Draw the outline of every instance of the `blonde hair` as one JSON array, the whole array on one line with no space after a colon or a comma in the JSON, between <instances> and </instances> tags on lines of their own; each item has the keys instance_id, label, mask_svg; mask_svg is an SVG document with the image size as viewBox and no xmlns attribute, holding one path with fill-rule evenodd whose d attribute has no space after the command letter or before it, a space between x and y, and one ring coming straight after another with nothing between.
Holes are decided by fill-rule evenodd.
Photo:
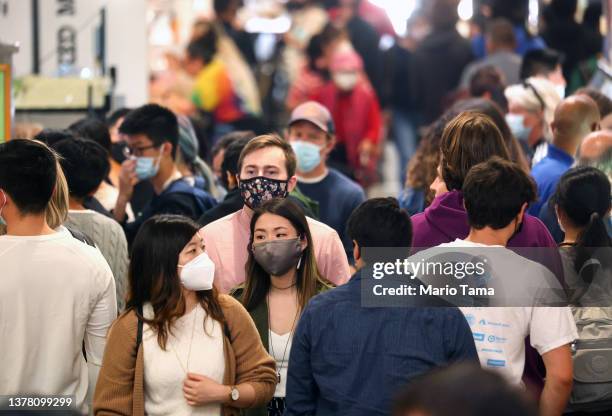
<instances>
[{"instance_id":1,"label":"blonde hair","mask_svg":"<svg viewBox=\"0 0 612 416\"><path fill-rule=\"evenodd\" d=\"M52 195L45 212L46 222L50 228L55 229L62 225L66 220L68 216L69 204L69 190L67 182L59 161L60 156L52 148L48 147L45 143L35 140L38 143L46 147L54 156L56 160L56 170L57 168L56 181ZM6 234L6 225L0 225L0 235Z\"/></svg>"},{"instance_id":2,"label":"blonde hair","mask_svg":"<svg viewBox=\"0 0 612 416\"><path fill-rule=\"evenodd\" d=\"M550 126L554 118L555 109L562 100L557 91L554 84L549 80L537 77L533 77L526 79L522 84L512 85L506 88L504 94L509 103L515 103L523 107L528 111L533 112L542 112L543 124L543 136L549 141L552 137L552 132Z\"/></svg>"},{"instance_id":3,"label":"blonde hair","mask_svg":"<svg viewBox=\"0 0 612 416\"><path fill-rule=\"evenodd\" d=\"M62 225L67 220L69 207L69 191L68 184L60 164L57 154L53 152L56 157L56 165L57 171L55 187L45 213L46 220L50 228L55 229Z\"/></svg>"}]
</instances>

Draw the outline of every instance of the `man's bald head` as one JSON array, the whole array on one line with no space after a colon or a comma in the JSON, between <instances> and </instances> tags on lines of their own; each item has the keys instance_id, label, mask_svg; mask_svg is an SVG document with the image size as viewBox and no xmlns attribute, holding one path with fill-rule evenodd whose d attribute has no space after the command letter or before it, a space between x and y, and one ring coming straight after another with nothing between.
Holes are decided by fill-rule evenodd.
<instances>
[{"instance_id":1,"label":"man's bald head","mask_svg":"<svg viewBox=\"0 0 612 416\"><path fill-rule=\"evenodd\" d=\"M582 142L580 148L580 162L596 161L602 158L608 150L612 149L612 131L604 130L600 130L587 135Z\"/></svg>"},{"instance_id":2,"label":"man's bald head","mask_svg":"<svg viewBox=\"0 0 612 416\"><path fill-rule=\"evenodd\" d=\"M553 144L566 150L573 148L574 152L584 137L590 133L599 129L600 119L600 114L597 105L593 99L586 95L573 95L564 99L556 108L553 121L551 125L553 133Z\"/></svg>"}]
</instances>

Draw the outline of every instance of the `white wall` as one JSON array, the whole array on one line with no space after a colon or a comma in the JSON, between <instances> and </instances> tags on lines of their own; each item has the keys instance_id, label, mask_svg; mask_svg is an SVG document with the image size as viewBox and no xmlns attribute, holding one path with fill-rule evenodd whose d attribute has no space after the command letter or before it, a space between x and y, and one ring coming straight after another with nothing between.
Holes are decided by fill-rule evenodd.
<instances>
[{"instance_id":1,"label":"white wall","mask_svg":"<svg viewBox=\"0 0 612 416\"><path fill-rule=\"evenodd\" d=\"M31 43L31 13L29 0L6 0L8 15L0 14L0 41L4 43L9 43L20 42L20 51L13 56L13 72L15 76L21 76L30 73L31 69L32 44Z\"/></svg>"},{"instance_id":2,"label":"white wall","mask_svg":"<svg viewBox=\"0 0 612 416\"><path fill-rule=\"evenodd\" d=\"M117 66L117 78L116 94L125 96L125 105L131 107L140 106L148 101L148 63L146 18L147 0L108 0L107 5L107 66Z\"/></svg>"},{"instance_id":3,"label":"white wall","mask_svg":"<svg viewBox=\"0 0 612 416\"><path fill-rule=\"evenodd\" d=\"M57 16L58 0L39 0L41 74L54 77L58 74L57 41L57 30L65 24L77 29L77 67L87 67L93 69L95 62L94 58L95 48L95 28L99 25L98 10L105 5L107 9L106 45L107 68L114 65L117 69L116 96L123 96L123 104L129 106L139 106L148 100L148 77L146 23L147 0L74 0L75 12L74 16ZM18 41L21 45L20 52L14 56L14 76L28 75L32 70L32 31L31 4L30 0L6 0L8 4L8 16L0 15L0 41L7 42Z\"/></svg>"}]
</instances>

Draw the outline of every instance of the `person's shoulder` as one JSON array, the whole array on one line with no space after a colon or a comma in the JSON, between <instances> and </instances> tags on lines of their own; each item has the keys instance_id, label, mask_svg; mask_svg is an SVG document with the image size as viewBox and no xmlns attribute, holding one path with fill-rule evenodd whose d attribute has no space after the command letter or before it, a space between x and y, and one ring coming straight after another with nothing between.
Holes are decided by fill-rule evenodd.
<instances>
[{"instance_id":1,"label":"person's shoulder","mask_svg":"<svg viewBox=\"0 0 612 416\"><path fill-rule=\"evenodd\" d=\"M538 162L534 164L531 170L531 174L534 178L539 175L544 175L547 173L548 167L551 164L552 160L551 156L547 154L545 156L541 158Z\"/></svg>"},{"instance_id":2,"label":"person's shoulder","mask_svg":"<svg viewBox=\"0 0 612 416\"><path fill-rule=\"evenodd\" d=\"M339 171L333 168L329 168L329 175L333 182L339 184L338 190L342 191L346 193L355 194L364 194L363 188L361 186Z\"/></svg>"},{"instance_id":3,"label":"person's shoulder","mask_svg":"<svg viewBox=\"0 0 612 416\"><path fill-rule=\"evenodd\" d=\"M223 311L224 316L228 322L235 322L235 319L241 319L245 316L249 316L247 311L240 301L231 295L225 294L218 294L218 302L220 306Z\"/></svg>"},{"instance_id":4,"label":"person's shoulder","mask_svg":"<svg viewBox=\"0 0 612 416\"><path fill-rule=\"evenodd\" d=\"M120 232L123 233L123 229L119 223L115 220L104 215L100 213L91 210L87 212L90 213L90 217L92 221L105 228L110 230L114 233Z\"/></svg>"},{"instance_id":5,"label":"person's shoulder","mask_svg":"<svg viewBox=\"0 0 612 416\"><path fill-rule=\"evenodd\" d=\"M544 223L538 218L529 214L525 214L523 222L523 229L527 232L533 233L539 237L540 239L551 243L546 246L556 247L548 229Z\"/></svg>"},{"instance_id":6,"label":"person's shoulder","mask_svg":"<svg viewBox=\"0 0 612 416\"><path fill-rule=\"evenodd\" d=\"M353 299L353 290L346 284L336 287L330 285L320 286L317 294L310 299L307 307L311 313L322 313L327 314L331 306L340 307L343 302Z\"/></svg>"},{"instance_id":7,"label":"person's shoulder","mask_svg":"<svg viewBox=\"0 0 612 416\"><path fill-rule=\"evenodd\" d=\"M213 232L221 230L227 231L227 227L234 222L236 217L240 211L238 211L229 214L210 223L203 227L202 230L204 233L209 232Z\"/></svg>"},{"instance_id":8,"label":"person's shoulder","mask_svg":"<svg viewBox=\"0 0 612 416\"><path fill-rule=\"evenodd\" d=\"M420 225L427 220L425 211L414 214L410 218L412 223L413 231L414 233L415 227L415 226Z\"/></svg>"},{"instance_id":9,"label":"person's shoulder","mask_svg":"<svg viewBox=\"0 0 612 416\"><path fill-rule=\"evenodd\" d=\"M98 248L89 245L84 242L79 240L73 236L67 228L62 226L57 232L65 234L63 239L61 241L62 246L74 256L72 264L76 264L80 261L90 266L94 266L98 267L106 264L106 261L100 252Z\"/></svg>"},{"instance_id":10,"label":"person's shoulder","mask_svg":"<svg viewBox=\"0 0 612 416\"><path fill-rule=\"evenodd\" d=\"M336 232L333 228L319 221L307 216L306 218L313 238L318 238L314 236L323 237L332 235Z\"/></svg>"},{"instance_id":11,"label":"person's shoulder","mask_svg":"<svg viewBox=\"0 0 612 416\"><path fill-rule=\"evenodd\" d=\"M132 309L128 309L119 315L119 316L113 323L109 331L112 331L117 337L121 338L136 339L137 334L138 330L138 318L135 311Z\"/></svg>"}]
</instances>

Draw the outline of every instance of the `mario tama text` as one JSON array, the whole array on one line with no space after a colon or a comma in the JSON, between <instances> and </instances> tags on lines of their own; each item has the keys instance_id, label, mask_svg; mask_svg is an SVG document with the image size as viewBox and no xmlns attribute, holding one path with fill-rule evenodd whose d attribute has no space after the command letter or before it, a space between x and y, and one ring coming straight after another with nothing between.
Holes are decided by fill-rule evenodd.
<instances>
[{"instance_id":1,"label":"mario tama text","mask_svg":"<svg viewBox=\"0 0 612 416\"><path fill-rule=\"evenodd\" d=\"M478 278L482 279L486 272L487 259L472 261L440 261L420 259L419 260L406 258L387 262L376 262L372 264L372 276L374 280L395 279L399 282L403 279L416 280L421 284L401 284L385 285L381 283L373 285L373 296L436 296L440 297L455 296L495 296L495 287L482 287L479 281L476 286L471 282L467 284L468 279ZM423 278L429 276L436 279L455 279L460 281L465 279L467 283L451 284L425 284Z\"/></svg>"},{"instance_id":2,"label":"mario tama text","mask_svg":"<svg viewBox=\"0 0 612 416\"><path fill-rule=\"evenodd\" d=\"M560 282L545 263L547 258L558 259L558 253L549 252L541 253L528 252L519 254L502 247L437 247L417 251L406 248L363 248L362 255L365 265L360 271L362 298L362 305L366 307L425 306L559 306L567 305L567 297Z\"/></svg>"}]
</instances>

